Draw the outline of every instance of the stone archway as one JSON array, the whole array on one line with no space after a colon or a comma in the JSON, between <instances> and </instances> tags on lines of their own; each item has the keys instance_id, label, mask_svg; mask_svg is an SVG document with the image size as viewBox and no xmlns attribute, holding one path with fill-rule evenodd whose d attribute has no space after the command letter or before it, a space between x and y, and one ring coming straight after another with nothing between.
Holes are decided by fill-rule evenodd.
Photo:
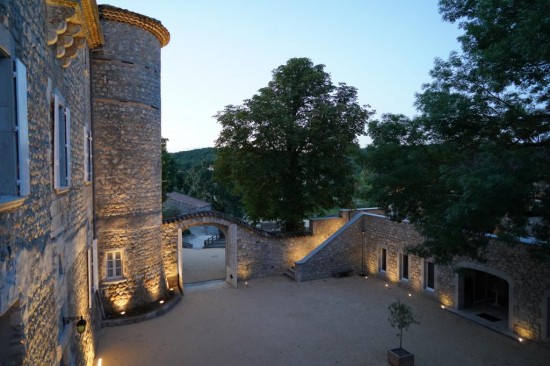
<instances>
[{"instance_id":1,"label":"stone archway","mask_svg":"<svg viewBox=\"0 0 550 366\"><path fill-rule=\"evenodd\" d=\"M237 232L239 224L243 225L244 223L220 213L210 211L206 212L199 212L191 214L183 215L175 219L167 220L163 221L163 241L175 243L176 248L173 248L173 254L176 258L176 271L167 270L167 277L177 277L177 283L182 290L184 289L183 270L183 260L182 262L183 247L182 232L188 228L195 226L214 226L221 230L224 234L226 239L225 254L225 259L226 273L225 280L234 287L237 287L238 280L237 259ZM165 266L170 267L171 261L165 259ZM173 247L174 245L168 246Z\"/></svg>"},{"instance_id":2,"label":"stone archway","mask_svg":"<svg viewBox=\"0 0 550 366\"><path fill-rule=\"evenodd\" d=\"M457 271L455 278L455 285L456 310L460 311L468 315L474 320L481 322L490 322L493 328L500 328L507 331L512 329L513 319L512 314L514 294L514 283L511 277L505 273L484 264L469 262L461 262L456 265Z\"/></svg>"}]
</instances>

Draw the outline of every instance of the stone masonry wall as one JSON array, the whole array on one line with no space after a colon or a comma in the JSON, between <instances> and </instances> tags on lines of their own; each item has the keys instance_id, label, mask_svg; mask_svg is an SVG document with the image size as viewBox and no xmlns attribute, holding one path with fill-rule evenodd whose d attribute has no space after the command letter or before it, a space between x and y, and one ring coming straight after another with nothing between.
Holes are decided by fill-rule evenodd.
<instances>
[{"instance_id":1,"label":"stone masonry wall","mask_svg":"<svg viewBox=\"0 0 550 366\"><path fill-rule=\"evenodd\" d=\"M161 243L161 157L160 88L160 44L153 34L134 25L102 19L101 23L106 45L99 51L94 53L92 60L92 88L94 115L95 197L96 223L99 253L99 276L101 280L102 294L106 311L117 312L144 305L155 301L166 294L167 290ZM123 274L121 278L107 279L106 253L112 250L122 250Z\"/></svg>"},{"instance_id":2,"label":"stone masonry wall","mask_svg":"<svg viewBox=\"0 0 550 366\"><path fill-rule=\"evenodd\" d=\"M237 271L239 281L247 280L254 277L262 277L282 274L321 243L341 227L345 221L342 217L315 220L312 224L313 235L286 237L280 237L268 235L243 225L238 225L236 242L237 252ZM229 219L206 216L209 214L202 214L203 216L177 222L164 223L162 227L162 234L164 266L171 285L177 282L177 259L176 255L178 236L178 228L184 230L192 226L209 225L216 226L226 233L226 238L229 225L237 223Z\"/></svg>"},{"instance_id":3,"label":"stone masonry wall","mask_svg":"<svg viewBox=\"0 0 550 366\"><path fill-rule=\"evenodd\" d=\"M549 340L542 331L549 315L545 312L550 292L550 267L539 259L537 246L530 244L509 245L495 240L490 241L486 255L487 261L484 263L474 262L466 258L456 258L451 266L435 265L435 291L424 291L423 286L423 259L410 254L409 281L399 281L399 253L403 253L408 245L420 243L422 238L411 224L405 223L396 223L380 215L364 215L367 245L367 265L369 273L379 278L410 289L429 297L450 308L458 309L458 287L460 270L466 268L479 270L498 276L508 282L510 299L509 320L510 330L519 336L529 339ZM381 247L388 249L386 273L379 271L379 251Z\"/></svg>"},{"instance_id":4,"label":"stone masonry wall","mask_svg":"<svg viewBox=\"0 0 550 366\"><path fill-rule=\"evenodd\" d=\"M351 271L355 273L362 272L361 263L362 241L363 234L362 219L361 215L357 215L350 221L300 261L296 261L295 270L296 281L304 281L329 277L339 273Z\"/></svg>"},{"instance_id":5,"label":"stone masonry wall","mask_svg":"<svg viewBox=\"0 0 550 366\"><path fill-rule=\"evenodd\" d=\"M64 69L55 55L55 46L47 46L46 37L47 28L46 15L48 5L43 0L0 1L0 46L12 56L19 59L27 68L27 85L31 188L30 193L21 206L9 211L0 211L0 249L10 253L0 264L0 318L17 303L21 318L24 337L22 343L23 365L58 365L62 350L79 365L91 364L91 357L78 359L77 355L89 354L96 344L98 335L88 308L88 297L75 294L88 290L86 247L91 244L92 232L92 186L84 180L84 127L90 123L89 64L87 48L81 49L68 67ZM71 166L72 176L70 189L57 193L53 187L53 126L51 110L54 92L62 96L71 112ZM63 326L61 318L73 310L78 311L90 324L85 336L78 339L62 336L66 332L72 332L71 325Z\"/></svg>"}]
</instances>

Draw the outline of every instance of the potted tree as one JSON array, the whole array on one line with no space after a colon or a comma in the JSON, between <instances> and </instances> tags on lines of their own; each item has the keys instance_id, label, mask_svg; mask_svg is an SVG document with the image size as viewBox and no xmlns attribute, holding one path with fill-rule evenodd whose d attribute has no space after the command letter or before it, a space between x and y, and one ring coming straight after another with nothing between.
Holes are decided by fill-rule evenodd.
<instances>
[{"instance_id":1,"label":"potted tree","mask_svg":"<svg viewBox=\"0 0 550 366\"><path fill-rule=\"evenodd\" d=\"M411 324L419 324L412 311L412 308L399 300L397 300L389 305L388 310L390 311L389 320L391 326L398 329L399 333L397 335L400 339L400 343L399 348L396 348L388 350L388 361L391 366L410 366L414 365L414 355L402 348L402 340L403 330L407 330Z\"/></svg>"}]
</instances>

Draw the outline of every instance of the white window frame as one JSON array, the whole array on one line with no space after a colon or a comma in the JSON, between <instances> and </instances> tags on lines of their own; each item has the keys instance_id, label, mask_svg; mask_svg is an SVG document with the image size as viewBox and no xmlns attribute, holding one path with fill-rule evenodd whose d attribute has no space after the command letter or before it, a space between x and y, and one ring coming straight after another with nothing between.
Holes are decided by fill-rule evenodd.
<instances>
[{"instance_id":1,"label":"white window frame","mask_svg":"<svg viewBox=\"0 0 550 366\"><path fill-rule=\"evenodd\" d=\"M436 287L436 281L437 269L435 264L433 260L429 259L425 259L423 262L422 270L423 282L423 289L430 292L434 292ZM428 270L429 264L433 264L433 287L430 287L428 281L429 283L429 272Z\"/></svg>"},{"instance_id":2,"label":"white window frame","mask_svg":"<svg viewBox=\"0 0 550 366\"><path fill-rule=\"evenodd\" d=\"M388 263L388 249L386 246L382 246L378 248L378 272L383 273L387 273ZM385 255L384 257L384 253L385 251Z\"/></svg>"},{"instance_id":3,"label":"white window frame","mask_svg":"<svg viewBox=\"0 0 550 366\"><path fill-rule=\"evenodd\" d=\"M93 181L93 170L92 159L93 155L92 144L92 137L91 132L88 126L84 126L84 181L89 182Z\"/></svg>"},{"instance_id":4,"label":"white window frame","mask_svg":"<svg viewBox=\"0 0 550 366\"><path fill-rule=\"evenodd\" d=\"M0 55L5 66L3 72L7 73L3 78L9 80L13 80L13 82L3 83L0 87L4 88L6 113L2 118L7 118L7 122L4 126L5 141L11 141L7 149L12 149L11 153L7 151L0 151L0 159L10 159L5 165L9 171L0 172L5 180L4 186L5 192L0 191L0 210L3 204L8 204L12 201L18 200L27 196L30 194L30 162L28 130L27 87L27 75L25 65L18 59L11 58L8 54L2 52Z\"/></svg>"},{"instance_id":5,"label":"white window frame","mask_svg":"<svg viewBox=\"0 0 550 366\"><path fill-rule=\"evenodd\" d=\"M400 252L399 255L399 277L401 281L409 281L410 279L410 266L411 260L410 262L410 257L407 253ZM404 277L404 269L405 259L406 257L407 266L407 270L406 277Z\"/></svg>"},{"instance_id":6,"label":"white window frame","mask_svg":"<svg viewBox=\"0 0 550 366\"><path fill-rule=\"evenodd\" d=\"M64 99L56 93L54 95L54 111L53 115L54 121L54 188L57 190L68 189L71 185L71 136L70 109L66 107Z\"/></svg>"},{"instance_id":7,"label":"white window frame","mask_svg":"<svg viewBox=\"0 0 550 366\"><path fill-rule=\"evenodd\" d=\"M123 250L113 250L105 253L105 261L106 279L109 280L116 279L120 279L124 277L123 254ZM113 265L110 269L110 261ZM117 262L119 262L120 266L117 266ZM118 259L116 258L117 254L119 257Z\"/></svg>"}]
</instances>

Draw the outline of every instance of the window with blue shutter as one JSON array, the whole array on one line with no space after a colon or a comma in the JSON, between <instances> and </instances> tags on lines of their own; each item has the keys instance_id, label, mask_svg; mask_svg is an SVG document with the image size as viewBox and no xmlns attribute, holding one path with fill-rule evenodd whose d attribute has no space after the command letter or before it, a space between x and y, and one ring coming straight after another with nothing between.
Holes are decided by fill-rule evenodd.
<instances>
[{"instance_id":1,"label":"window with blue shutter","mask_svg":"<svg viewBox=\"0 0 550 366\"><path fill-rule=\"evenodd\" d=\"M54 189L62 189L70 187L71 183L71 172L70 139L70 109L65 107L63 98L57 94L54 94L54 170Z\"/></svg>"},{"instance_id":2,"label":"window with blue shutter","mask_svg":"<svg viewBox=\"0 0 550 366\"><path fill-rule=\"evenodd\" d=\"M12 58L0 51L0 205L30 195L29 148L27 110L27 83L26 68L20 60Z\"/></svg>"}]
</instances>

